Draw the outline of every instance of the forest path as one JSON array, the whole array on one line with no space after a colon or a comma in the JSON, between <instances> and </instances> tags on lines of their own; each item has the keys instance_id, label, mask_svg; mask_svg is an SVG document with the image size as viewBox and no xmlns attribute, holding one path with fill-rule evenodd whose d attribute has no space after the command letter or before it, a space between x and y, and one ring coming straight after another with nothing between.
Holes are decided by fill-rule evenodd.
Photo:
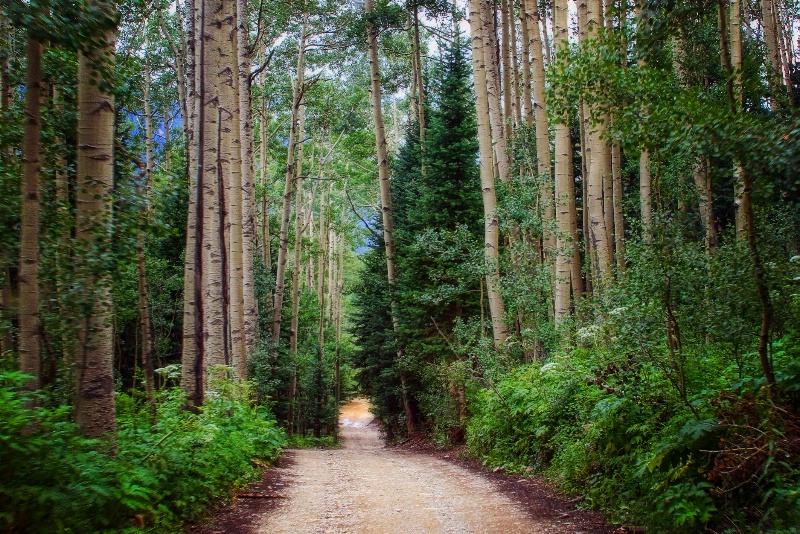
<instances>
[{"instance_id":1,"label":"forest path","mask_svg":"<svg viewBox=\"0 0 800 534\"><path fill-rule=\"evenodd\" d=\"M492 481L468 469L429 455L386 447L380 437L366 400L357 399L344 406L340 411L341 449L309 449L289 451L290 465L281 468L280 479L287 481L285 489L281 488L282 499L273 510L258 520L256 532L264 533L337 533L545 533L578 532L558 520L534 520L521 506L499 491Z\"/></svg>"}]
</instances>

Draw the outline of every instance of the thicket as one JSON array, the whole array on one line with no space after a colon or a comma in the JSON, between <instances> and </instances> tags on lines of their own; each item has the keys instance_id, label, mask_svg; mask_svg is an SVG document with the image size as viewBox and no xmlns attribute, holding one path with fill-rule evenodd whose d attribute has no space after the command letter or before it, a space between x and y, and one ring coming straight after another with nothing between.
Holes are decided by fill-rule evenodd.
<instances>
[{"instance_id":1,"label":"thicket","mask_svg":"<svg viewBox=\"0 0 800 534\"><path fill-rule=\"evenodd\" d=\"M10 369L6 361L0 374L0 458L0 528L7 532L53 533L64 532L176 532L184 523L203 519L211 507L231 498L235 489L258 477L266 465L276 458L285 442L285 434L266 407L255 404L249 384L220 379L214 384L206 404L196 414L187 410L185 396L176 388L166 388L158 392L155 407L146 402L141 392L117 393L118 434L111 440L87 439L70 420L71 406L48 407L42 394L23 392L24 375Z\"/></svg>"}]
</instances>

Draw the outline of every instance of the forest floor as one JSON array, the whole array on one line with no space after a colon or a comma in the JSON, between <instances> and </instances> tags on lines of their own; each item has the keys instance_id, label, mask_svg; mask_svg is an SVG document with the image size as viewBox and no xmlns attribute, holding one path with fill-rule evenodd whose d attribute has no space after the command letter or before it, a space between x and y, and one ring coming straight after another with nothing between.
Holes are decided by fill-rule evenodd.
<instances>
[{"instance_id":1,"label":"forest floor","mask_svg":"<svg viewBox=\"0 0 800 534\"><path fill-rule=\"evenodd\" d=\"M623 532L605 524L598 513L576 509L574 502L559 497L541 480L488 472L475 463L457 459L454 454L423 447L390 447L382 440L366 399L356 399L343 407L340 413L341 449L288 449L275 467L267 470L264 479L240 494L231 506L219 510L209 523L189 530L192 534L311 533L330 534L437 533L600 533Z\"/></svg>"}]
</instances>

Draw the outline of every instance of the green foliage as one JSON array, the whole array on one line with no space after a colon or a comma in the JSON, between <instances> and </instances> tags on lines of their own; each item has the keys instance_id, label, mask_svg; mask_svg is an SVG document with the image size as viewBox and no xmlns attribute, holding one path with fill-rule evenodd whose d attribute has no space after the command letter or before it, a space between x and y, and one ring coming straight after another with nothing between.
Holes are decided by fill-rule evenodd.
<instances>
[{"instance_id":1,"label":"green foliage","mask_svg":"<svg viewBox=\"0 0 800 534\"><path fill-rule=\"evenodd\" d=\"M67 532L109 532L132 531L136 515L153 532L174 532L182 523L203 518L211 504L231 496L231 491L258 476L265 463L274 460L286 440L267 410L251 403L249 385L222 381L214 385L216 393L198 415L185 410L183 396L175 388L160 391L155 416L150 408L130 395L118 394L118 436L107 441L85 439L69 420L69 407L50 409L35 407L42 399L18 391L25 376L4 370L0 376L0 455L4 460L0 473L0 522L3 529L36 533Z\"/></svg>"}]
</instances>

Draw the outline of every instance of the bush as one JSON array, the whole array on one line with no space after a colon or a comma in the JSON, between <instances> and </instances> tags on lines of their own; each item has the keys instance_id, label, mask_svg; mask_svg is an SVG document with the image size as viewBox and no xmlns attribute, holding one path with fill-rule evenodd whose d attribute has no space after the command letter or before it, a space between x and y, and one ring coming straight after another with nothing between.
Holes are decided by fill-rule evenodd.
<instances>
[{"instance_id":1,"label":"bush","mask_svg":"<svg viewBox=\"0 0 800 534\"><path fill-rule=\"evenodd\" d=\"M69 421L69 408L36 408L34 396L19 391L25 376L15 372L0 372L0 496L0 529L11 532L124 532L144 525L156 532L174 532L182 523L202 518L210 506L230 497L233 489L257 477L264 466L277 457L286 438L266 410L249 402L249 385L224 381L214 385L217 392L197 415L185 410L184 398L177 389L161 391L154 416L148 405L125 394L118 395L118 433L115 441L92 440L81 436L75 425Z\"/></svg>"},{"instance_id":2,"label":"bush","mask_svg":"<svg viewBox=\"0 0 800 534\"><path fill-rule=\"evenodd\" d=\"M690 392L703 382L708 387L690 395L686 404L679 389L670 384L664 367L634 351L618 357L612 350L580 349L506 372L487 387L470 388L472 416L467 429L468 452L481 458L490 468L500 467L512 472L541 472L567 492L584 495L588 505L605 509L612 521L645 525L657 532L696 532L711 526L715 530L790 532L800 521L800 417L797 413L798 365L800 346L791 335L775 343L774 357L779 379L779 391L774 402L765 393L763 379L735 380L739 369L711 349L690 378L695 382Z\"/></svg>"}]
</instances>

